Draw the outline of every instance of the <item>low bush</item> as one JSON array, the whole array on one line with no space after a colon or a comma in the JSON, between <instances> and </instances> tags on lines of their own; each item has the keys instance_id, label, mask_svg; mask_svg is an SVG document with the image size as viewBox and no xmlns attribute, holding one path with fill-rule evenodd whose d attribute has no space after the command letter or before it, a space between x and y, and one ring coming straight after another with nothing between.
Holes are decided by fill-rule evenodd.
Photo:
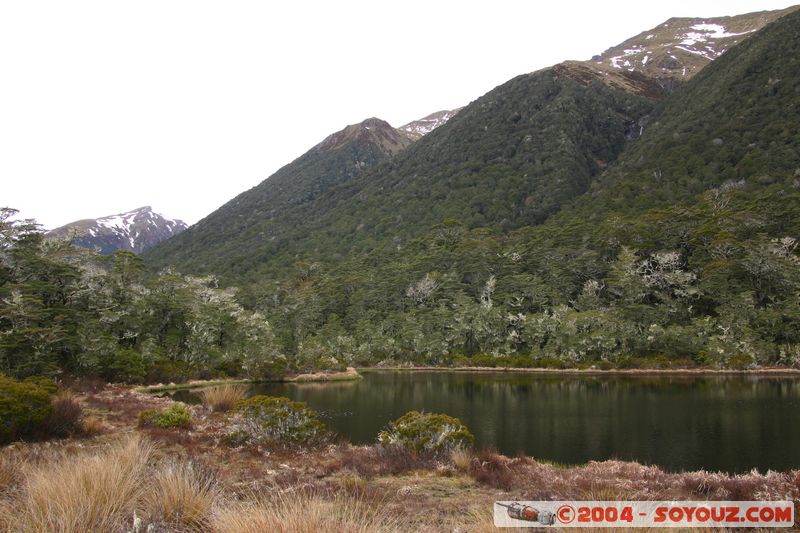
<instances>
[{"instance_id":1,"label":"low bush","mask_svg":"<svg viewBox=\"0 0 800 533\"><path fill-rule=\"evenodd\" d=\"M398 446L417 453L446 454L457 448L466 448L472 445L474 437L464 425L457 419L444 414L426 413L411 411L389 424L378 436L378 442L384 446Z\"/></svg>"},{"instance_id":2,"label":"low bush","mask_svg":"<svg viewBox=\"0 0 800 533\"><path fill-rule=\"evenodd\" d=\"M110 382L131 383L140 383L144 380L146 367L142 355L134 349L128 348L120 348L109 357L103 359L101 373L105 379Z\"/></svg>"},{"instance_id":3,"label":"low bush","mask_svg":"<svg viewBox=\"0 0 800 533\"><path fill-rule=\"evenodd\" d=\"M166 409L161 410L155 409L150 409L142 411L139 416L139 422L141 426L155 426L163 428L190 428L192 424L191 413L185 406L176 403Z\"/></svg>"},{"instance_id":4,"label":"low bush","mask_svg":"<svg viewBox=\"0 0 800 533\"><path fill-rule=\"evenodd\" d=\"M53 411L51 398L58 388L54 382L41 378L30 378L21 382L0 374L0 444L6 443L23 438L44 436L47 432L47 423Z\"/></svg>"},{"instance_id":5,"label":"low bush","mask_svg":"<svg viewBox=\"0 0 800 533\"><path fill-rule=\"evenodd\" d=\"M235 445L250 442L273 445L292 444L319 444L329 436L324 424L318 419L318 415L303 402L296 402L280 397L255 396L237 403L235 416L232 423L232 429L227 438L230 443Z\"/></svg>"}]
</instances>

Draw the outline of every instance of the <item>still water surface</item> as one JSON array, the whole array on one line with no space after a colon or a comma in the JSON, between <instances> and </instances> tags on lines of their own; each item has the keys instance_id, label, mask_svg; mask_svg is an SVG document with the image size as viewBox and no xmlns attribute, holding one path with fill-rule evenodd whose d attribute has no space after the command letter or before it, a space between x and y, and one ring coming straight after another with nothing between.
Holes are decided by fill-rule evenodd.
<instances>
[{"instance_id":1,"label":"still water surface","mask_svg":"<svg viewBox=\"0 0 800 533\"><path fill-rule=\"evenodd\" d=\"M800 468L800 379L767 377L577 376L502 373L368 372L361 381L307 384L260 384L252 393L282 396L306 402L320 413L330 427L354 443L371 443L386 423L411 410L442 412L460 418L475 435L477 447L492 447L509 456L521 451L533 457L570 464L614 458L657 464L669 470L701 469L742 472L756 468L782 470Z\"/></svg>"}]
</instances>

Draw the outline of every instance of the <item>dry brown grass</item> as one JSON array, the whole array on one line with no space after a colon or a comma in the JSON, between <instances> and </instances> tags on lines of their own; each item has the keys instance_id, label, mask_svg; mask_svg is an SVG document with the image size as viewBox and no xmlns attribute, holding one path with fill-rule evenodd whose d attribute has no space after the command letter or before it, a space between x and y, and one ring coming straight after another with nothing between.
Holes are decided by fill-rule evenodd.
<instances>
[{"instance_id":1,"label":"dry brown grass","mask_svg":"<svg viewBox=\"0 0 800 533\"><path fill-rule=\"evenodd\" d=\"M246 386L239 384L224 384L206 388L200 391L200 395L205 406L216 412L225 412L230 410L236 403L245 397L247 390Z\"/></svg>"},{"instance_id":2,"label":"dry brown grass","mask_svg":"<svg viewBox=\"0 0 800 533\"><path fill-rule=\"evenodd\" d=\"M219 533L259 533L263 532L300 533L331 531L354 533L377 533L407 531L410 524L401 524L398 519L379 505L368 504L356 498L342 495L328 496L312 494L285 493L271 499L263 499L230 505L217 512L213 521L213 529Z\"/></svg>"},{"instance_id":3,"label":"dry brown grass","mask_svg":"<svg viewBox=\"0 0 800 533\"><path fill-rule=\"evenodd\" d=\"M21 466L20 461L15 457L7 456L0 456L0 496L12 490L18 485L22 478Z\"/></svg>"},{"instance_id":4,"label":"dry brown grass","mask_svg":"<svg viewBox=\"0 0 800 533\"><path fill-rule=\"evenodd\" d=\"M212 509L219 493L215 477L211 471L193 463L172 463L161 467L154 476L144 501L145 512L151 522L160 523L172 527L178 527L182 530L207 531L209 527Z\"/></svg>"},{"instance_id":5,"label":"dry brown grass","mask_svg":"<svg viewBox=\"0 0 800 533\"><path fill-rule=\"evenodd\" d=\"M152 453L152 445L136 436L130 436L97 453L54 459L49 463L23 469L25 479L20 488L21 494L5 512L13 512L13 520L6 519L5 523L13 523L15 531L32 532L55 531L115 531L132 513L143 494L146 478L146 467Z\"/></svg>"},{"instance_id":6,"label":"dry brown grass","mask_svg":"<svg viewBox=\"0 0 800 533\"><path fill-rule=\"evenodd\" d=\"M101 418L94 415L90 415L83 418L81 422L81 432L87 436L91 436L101 434L106 431L106 427Z\"/></svg>"},{"instance_id":7,"label":"dry brown grass","mask_svg":"<svg viewBox=\"0 0 800 533\"><path fill-rule=\"evenodd\" d=\"M450 457L451 461L456 469L463 472L468 470L470 466L472 458L472 452L468 449L459 447L452 450Z\"/></svg>"},{"instance_id":8,"label":"dry brown grass","mask_svg":"<svg viewBox=\"0 0 800 533\"><path fill-rule=\"evenodd\" d=\"M82 428L83 412L83 408L76 394L69 390L65 389L58 392L52 401L52 411L47 423L47 431L54 436L62 437L70 435L74 435L81 432Z\"/></svg>"}]
</instances>

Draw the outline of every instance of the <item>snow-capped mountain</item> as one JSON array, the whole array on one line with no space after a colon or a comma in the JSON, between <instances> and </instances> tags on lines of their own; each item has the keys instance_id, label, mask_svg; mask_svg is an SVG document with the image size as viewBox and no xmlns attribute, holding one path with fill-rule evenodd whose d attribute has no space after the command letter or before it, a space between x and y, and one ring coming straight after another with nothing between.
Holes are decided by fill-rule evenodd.
<instances>
[{"instance_id":1,"label":"snow-capped mountain","mask_svg":"<svg viewBox=\"0 0 800 533\"><path fill-rule=\"evenodd\" d=\"M555 67L557 73L566 75L584 84L599 80L617 89L657 98L670 91L679 83L689 79L733 46L746 39L768 24L798 9L794 6L783 10L758 12L730 17L702 18L672 18L613 47L587 61L567 61Z\"/></svg>"},{"instance_id":2,"label":"snow-capped mountain","mask_svg":"<svg viewBox=\"0 0 800 533\"><path fill-rule=\"evenodd\" d=\"M104 254L110 254L118 250L125 250L140 253L164 240L185 230L187 226L183 221L168 219L152 210L149 205L128 212L92 219L87 219L76 221L51 231L48 235L60 238L70 238L73 245L94 249Z\"/></svg>"},{"instance_id":3,"label":"snow-capped mountain","mask_svg":"<svg viewBox=\"0 0 800 533\"><path fill-rule=\"evenodd\" d=\"M425 117L411 122L398 128L399 130L404 132L413 140L417 140L445 123L453 117L461 108L453 110L444 110L433 113Z\"/></svg>"}]
</instances>

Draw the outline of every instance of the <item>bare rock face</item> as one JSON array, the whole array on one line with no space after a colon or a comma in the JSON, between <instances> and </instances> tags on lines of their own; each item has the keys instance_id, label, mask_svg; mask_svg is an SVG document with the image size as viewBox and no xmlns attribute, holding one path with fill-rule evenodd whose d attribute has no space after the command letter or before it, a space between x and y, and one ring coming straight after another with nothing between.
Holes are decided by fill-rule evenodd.
<instances>
[{"instance_id":1,"label":"bare rock face","mask_svg":"<svg viewBox=\"0 0 800 533\"><path fill-rule=\"evenodd\" d=\"M168 219L152 210L149 205L127 212L94 219L87 219L76 221L51 231L48 236L71 239L73 245L97 250L103 254L111 254L119 250L126 250L139 253L185 230L187 226L183 221Z\"/></svg>"}]
</instances>

